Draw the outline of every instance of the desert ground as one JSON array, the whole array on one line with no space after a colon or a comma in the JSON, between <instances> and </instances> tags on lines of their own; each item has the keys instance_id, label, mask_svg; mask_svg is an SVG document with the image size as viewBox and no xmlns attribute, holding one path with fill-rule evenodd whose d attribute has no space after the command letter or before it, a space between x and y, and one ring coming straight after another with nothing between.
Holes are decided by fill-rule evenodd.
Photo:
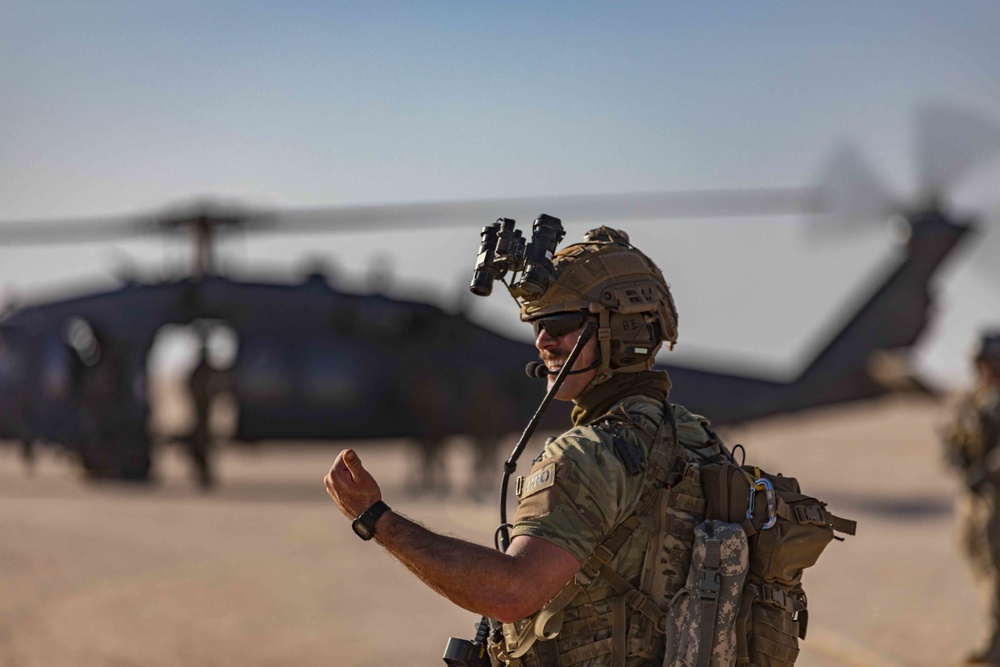
<instances>
[{"instance_id":1,"label":"desert ground","mask_svg":"<svg viewBox=\"0 0 1000 667\"><path fill-rule=\"evenodd\" d=\"M360 541L326 495L321 480L344 442L309 446L273 443L248 449L222 445L218 456L220 485L211 493L200 493L188 477L188 464L177 447L162 446L156 458L157 483L147 486L87 483L67 457L45 449L28 475L15 447L0 447L0 663L3 667L204 665L366 667L438 664L448 636L471 638L476 617L432 593L376 545ZM828 501L833 512L859 521L858 536L832 544L804 578L812 615L799 662L803 666L934 666L956 664L981 631L972 580L958 550L952 503L959 486L942 466L934 429L945 419L947 405L920 398L893 399L772 419L723 432L728 443L745 445L749 461L798 478L806 491ZM393 508L439 531L490 544L498 513L494 501L473 501L466 495L469 456L464 441L453 442L448 463L454 490L429 496L411 492L413 457L404 442L354 443Z\"/></svg>"}]
</instances>

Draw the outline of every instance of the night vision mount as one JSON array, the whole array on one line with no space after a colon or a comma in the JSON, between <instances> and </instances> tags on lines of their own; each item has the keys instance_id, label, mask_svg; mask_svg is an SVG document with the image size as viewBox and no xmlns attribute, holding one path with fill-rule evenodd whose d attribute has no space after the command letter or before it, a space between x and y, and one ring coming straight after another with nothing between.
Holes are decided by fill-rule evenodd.
<instances>
[{"instance_id":1,"label":"night vision mount","mask_svg":"<svg viewBox=\"0 0 1000 667\"><path fill-rule=\"evenodd\" d=\"M530 243L526 241L520 230L515 229L515 220L504 218L484 227L481 233L481 245L469 291L478 296L489 296L492 292L494 281L498 279L505 284L513 297L536 297L545 291L553 277L552 259L559 244L565 235L560 219L542 213L534 222ZM509 282L504 278L511 273Z\"/></svg>"}]
</instances>

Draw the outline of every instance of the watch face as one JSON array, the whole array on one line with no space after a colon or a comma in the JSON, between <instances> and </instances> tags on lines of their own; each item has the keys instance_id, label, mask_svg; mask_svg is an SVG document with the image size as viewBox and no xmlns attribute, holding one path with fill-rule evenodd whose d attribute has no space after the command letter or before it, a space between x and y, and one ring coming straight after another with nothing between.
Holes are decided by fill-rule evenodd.
<instances>
[{"instance_id":1,"label":"watch face","mask_svg":"<svg viewBox=\"0 0 1000 667\"><path fill-rule=\"evenodd\" d=\"M375 524L384 512L390 509L382 500L376 502L364 512L355 518L352 524L353 531L365 541L370 540L375 536Z\"/></svg>"},{"instance_id":2,"label":"watch face","mask_svg":"<svg viewBox=\"0 0 1000 667\"><path fill-rule=\"evenodd\" d=\"M374 535L374 531L362 522L360 517L353 521L352 526L355 533L364 540L370 540Z\"/></svg>"}]
</instances>

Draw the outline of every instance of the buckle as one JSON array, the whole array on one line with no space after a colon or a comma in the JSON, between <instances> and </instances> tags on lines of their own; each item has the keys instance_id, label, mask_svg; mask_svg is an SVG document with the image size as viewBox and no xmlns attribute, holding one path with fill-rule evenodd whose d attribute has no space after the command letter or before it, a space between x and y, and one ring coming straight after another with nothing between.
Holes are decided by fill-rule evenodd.
<instances>
[{"instance_id":1,"label":"buckle","mask_svg":"<svg viewBox=\"0 0 1000 667\"><path fill-rule=\"evenodd\" d=\"M787 603L788 599L784 591L781 590L765 584L761 592L761 596L764 601L787 610Z\"/></svg>"},{"instance_id":2,"label":"buckle","mask_svg":"<svg viewBox=\"0 0 1000 667\"><path fill-rule=\"evenodd\" d=\"M596 558L600 561L602 565L608 563L614 557L615 553L608 547L602 543L595 549L591 557L592 558Z\"/></svg>"},{"instance_id":3,"label":"buckle","mask_svg":"<svg viewBox=\"0 0 1000 667\"><path fill-rule=\"evenodd\" d=\"M715 601L718 597L721 580L721 576L717 570L706 569L703 574L703 578L700 586L701 594L700 598L703 600Z\"/></svg>"},{"instance_id":4,"label":"buckle","mask_svg":"<svg viewBox=\"0 0 1000 667\"><path fill-rule=\"evenodd\" d=\"M646 596L636 589L633 589L626 592L624 597L627 605L633 610L640 611L647 600Z\"/></svg>"},{"instance_id":5,"label":"buckle","mask_svg":"<svg viewBox=\"0 0 1000 667\"><path fill-rule=\"evenodd\" d=\"M761 599L766 602L793 614L805 610L806 606L804 599L795 594L787 593L782 589L766 584L761 588Z\"/></svg>"},{"instance_id":6,"label":"buckle","mask_svg":"<svg viewBox=\"0 0 1000 667\"><path fill-rule=\"evenodd\" d=\"M822 507L818 505L795 505L795 512L798 523L820 525L828 525Z\"/></svg>"}]
</instances>

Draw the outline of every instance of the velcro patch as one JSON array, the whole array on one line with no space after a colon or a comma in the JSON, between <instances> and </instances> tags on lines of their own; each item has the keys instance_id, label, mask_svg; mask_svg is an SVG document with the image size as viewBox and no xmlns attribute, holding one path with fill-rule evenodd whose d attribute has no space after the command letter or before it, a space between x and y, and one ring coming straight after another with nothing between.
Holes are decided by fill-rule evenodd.
<instances>
[{"instance_id":1,"label":"velcro patch","mask_svg":"<svg viewBox=\"0 0 1000 667\"><path fill-rule=\"evenodd\" d=\"M553 462L548 464L539 470L532 473L521 481L518 498L522 499L553 485L555 481L556 471L556 464Z\"/></svg>"},{"instance_id":2,"label":"velcro patch","mask_svg":"<svg viewBox=\"0 0 1000 667\"><path fill-rule=\"evenodd\" d=\"M617 454L624 464L627 472L629 476L634 476L640 473L643 467L644 458L637 446L620 434L616 433L613 440Z\"/></svg>"}]
</instances>

